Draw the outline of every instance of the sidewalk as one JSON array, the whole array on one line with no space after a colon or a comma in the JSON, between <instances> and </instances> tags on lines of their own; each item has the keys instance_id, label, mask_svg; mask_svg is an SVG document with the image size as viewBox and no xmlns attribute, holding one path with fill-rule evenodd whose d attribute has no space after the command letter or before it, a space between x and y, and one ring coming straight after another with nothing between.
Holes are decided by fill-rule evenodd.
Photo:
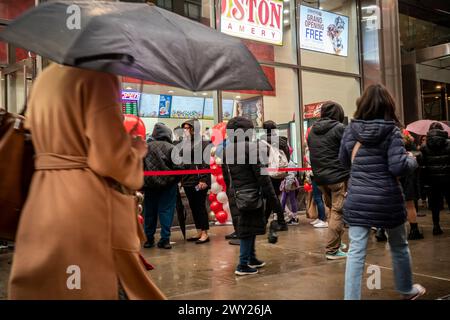
<instances>
[{"instance_id":1,"label":"sidewalk","mask_svg":"<svg viewBox=\"0 0 450 320\"><path fill-rule=\"evenodd\" d=\"M258 258L267 262L266 266L260 270L260 274L237 278L234 274L240 246L232 246L224 239L225 235L232 232L232 226L212 226L210 232L211 242L200 245L183 241L181 232L175 231L172 238L175 243L172 250L154 248L142 250L143 255L156 267L150 273L155 282L170 299L224 299L228 300L243 299L343 299L345 261L326 261L324 254L327 229L316 229L311 226L303 215L298 226L290 226L288 232L279 232L279 242L274 245L267 242L266 236L258 236L256 245ZM413 263L414 281L422 284L428 289L424 299L435 299L450 294L450 214L445 210L441 215L443 236L432 236L431 213L427 212L427 216L418 218L419 225L425 236L424 240L410 241ZM381 268L381 290L368 290L366 284L367 273L363 280L363 299L399 299L395 291L389 251L386 243L378 243L373 235L369 242L366 266L373 264ZM7 261L11 259L11 254L0 254L0 299L6 299L6 283L10 267ZM347 228L343 242L348 243ZM188 237L196 231L187 230Z\"/></svg>"}]
</instances>

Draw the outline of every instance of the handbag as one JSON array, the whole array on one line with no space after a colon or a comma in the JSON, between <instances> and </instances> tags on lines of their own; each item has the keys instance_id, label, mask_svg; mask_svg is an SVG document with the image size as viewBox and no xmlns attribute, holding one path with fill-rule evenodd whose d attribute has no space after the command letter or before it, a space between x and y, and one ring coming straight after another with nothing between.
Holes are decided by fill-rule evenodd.
<instances>
[{"instance_id":1,"label":"handbag","mask_svg":"<svg viewBox=\"0 0 450 320\"><path fill-rule=\"evenodd\" d=\"M230 172L228 165L225 164L230 182L230 190L232 193L235 200L236 206L239 211L247 212L245 211L253 211L261 209L263 205L262 191L258 188L243 188L238 190L234 188Z\"/></svg>"},{"instance_id":2,"label":"handbag","mask_svg":"<svg viewBox=\"0 0 450 320\"><path fill-rule=\"evenodd\" d=\"M0 239L9 240L13 241L15 237L19 221L21 211L25 202L29 189L32 175L34 171L34 149L32 144L30 132L23 128L23 123L25 119L23 116L26 110L26 106L20 115L10 113L0 110L0 210Z\"/></svg>"}]
</instances>

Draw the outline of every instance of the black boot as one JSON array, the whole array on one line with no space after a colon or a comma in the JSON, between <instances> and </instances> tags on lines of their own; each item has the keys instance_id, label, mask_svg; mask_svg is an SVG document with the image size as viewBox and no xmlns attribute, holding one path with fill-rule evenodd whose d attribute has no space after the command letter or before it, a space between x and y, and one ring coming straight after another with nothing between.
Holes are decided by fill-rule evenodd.
<instances>
[{"instance_id":1,"label":"black boot","mask_svg":"<svg viewBox=\"0 0 450 320\"><path fill-rule=\"evenodd\" d=\"M378 228L375 236L378 242L383 242L387 241L387 236L386 238L385 230L382 228Z\"/></svg>"},{"instance_id":2,"label":"black boot","mask_svg":"<svg viewBox=\"0 0 450 320\"><path fill-rule=\"evenodd\" d=\"M435 224L437 225L434 225L433 230L433 235L439 235L443 234L443 233L442 229L441 229L439 224Z\"/></svg>"},{"instance_id":3,"label":"black boot","mask_svg":"<svg viewBox=\"0 0 450 320\"><path fill-rule=\"evenodd\" d=\"M423 234L419 231L417 223L410 223L410 228L411 226L410 232L408 236L408 240L417 240L422 239L424 238Z\"/></svg>"}]
</instances>

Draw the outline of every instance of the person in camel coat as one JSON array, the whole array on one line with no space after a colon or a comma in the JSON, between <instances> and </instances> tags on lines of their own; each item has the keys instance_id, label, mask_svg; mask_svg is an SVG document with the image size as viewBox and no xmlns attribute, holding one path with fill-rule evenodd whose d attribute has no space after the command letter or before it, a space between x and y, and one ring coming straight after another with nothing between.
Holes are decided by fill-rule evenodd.
<instances>
[{"instance_id":1,"label":"person in camel coat","mask_svg":"<svg viewBox=\"0 0 450 320\"><path fill-rule=\"evenodd\" d=\"M151 280L139 257L140 242L135 200L132 193L143 185L143 158L147 151L145 142L131 138L124 129L119 98L120 90L118 78L111 74L51 64L38 77L33 85L29 99L25 125L31 130L33 144L36 152L35 164L36 170L33 177L29 194L23 210L16 239L16 246L8 288L8 299L118 299L120 287L129 299L165 299L164 295Z\"/></svg>"}]
</instances>

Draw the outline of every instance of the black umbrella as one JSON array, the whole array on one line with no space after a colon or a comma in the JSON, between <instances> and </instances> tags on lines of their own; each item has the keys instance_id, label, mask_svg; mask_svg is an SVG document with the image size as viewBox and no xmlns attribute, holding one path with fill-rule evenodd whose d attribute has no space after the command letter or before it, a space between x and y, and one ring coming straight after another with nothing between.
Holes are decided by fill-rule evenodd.
<instances>
[{"instance_id":1,"label":"black umbrella","mask_svg":"<svg viewBox=\"0 0 450 320\"><path fill-rule=\"evenodd\" d=\"M186 239L186 211L182 201L181 195L178 185L177 187L177 192L176 207L177 215L179 226L183 235L184 239Z\"/></svg>"},{"instance_id":2,"label":"black umbrella","mask_svg":"<svg viewBox=\"0 0 450 320\"><path fill-rule=\"evenodd\" d=\"M194 91L213 90L217 89L228 90L248 89L253 90L273 90L257 61L241 41L186 18L149 4L90 1L56 1L42 4L30 10L14 21L0 33L0 39L43 56L60 64L102 71L170 85Z\"/></svg>"}]
</instances>

